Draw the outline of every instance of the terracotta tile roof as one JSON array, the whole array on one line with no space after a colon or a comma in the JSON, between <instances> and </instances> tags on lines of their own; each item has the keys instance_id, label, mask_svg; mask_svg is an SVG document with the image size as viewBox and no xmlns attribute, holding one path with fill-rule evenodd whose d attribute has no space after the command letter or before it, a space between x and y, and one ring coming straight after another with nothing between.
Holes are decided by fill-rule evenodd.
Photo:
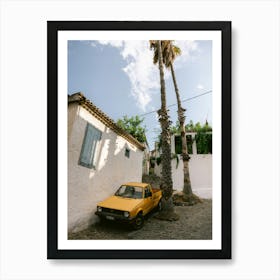
<instances>
[{"instance_id":1,"label":"terracotta tile roof","mask_svg":"<svg viewBox=\"0 0 280 280\"><path fill-rule=\"evenodd\" d=\"M97 107L80 92L69 95L68 96L68 104L73 103L77 103L89 112L100 121L105 125L111 129L120 136L122 137L138 148L143 151L145 148L144 144L141 143L131 135L118 126L114 121Z\"/></svg>"}]
</instances>

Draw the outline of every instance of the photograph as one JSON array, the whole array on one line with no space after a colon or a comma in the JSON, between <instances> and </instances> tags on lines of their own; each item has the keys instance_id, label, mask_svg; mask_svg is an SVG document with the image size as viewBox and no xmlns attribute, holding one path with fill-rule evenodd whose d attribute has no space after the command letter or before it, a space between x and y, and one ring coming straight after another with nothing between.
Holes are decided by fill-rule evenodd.
<instances>
[{"instance_id":1,"label":"photograph","mask_svg":"<svg viewBox=\"0 0 280 280\"><path fill-rule=\"evenodd\" d=\"M160 45L163 55L159 58L159 47L157 41L68 41L68 223L69 239L212 239L212 96L212 70L211 41L183 41L161 40ZM105 223L106 220L114 221L114 224ZM123 224L131 225L131 229L127 228Z\"/></svg>"},{"instance_id":2,"label":"photograph","mask_svg":"<svg viewBox=\"0 0 280 280\"><path fill-rule=\"evenodd\" d=\"M154 27L162 30L166 24L132 22L126 23L127 30L110 30L110 27L119 28L117 23L75 22L49 22L49 58L57 67L57 72L49 72L49 84L53 76L57 83L58 140L58 155L57 188L50 187L48 201L52 206L50 216L57 216L49 222L49 235L55 236L56 242L48 245L64 255L79 250L84 257L93 256L99 258L97 252L112 250L119 253L116 258L124 258L140 250L144 257L151 251L157 256L174 258L179 257L212 258L230 257L230 244L224 242L225 235L230 236L230 202L225 206L225 199L230 200L230 180L223 186L222 169L230 171L230 163L222 162L223 152L230 152L230 146L224 139L230 135L230 130L222 136L222 125L226 124L230 128L230 115L223 114L224 109L229 114L230 108L223 107L222 97L230 96L230 80L225 84L226 75L230 77L230 64L226 68L222 54L223 42L221 26L225 26L230 32L230 22L216 24L204 22L177 23L174 27L177 31L165 30L154 31ZM54 209L52 203L56 199L58 203ZM227 227L222 219L227 216ZM206 25L206 30L196 30ZM81 31L83 23L88 27ZM57 38L52 37L55 28ZM56 55L51 55L51 50L55 50ZM214 25L217 30L210 30ZM52 108L55 103L48 103Z\"/></svg>"}]
</instances>

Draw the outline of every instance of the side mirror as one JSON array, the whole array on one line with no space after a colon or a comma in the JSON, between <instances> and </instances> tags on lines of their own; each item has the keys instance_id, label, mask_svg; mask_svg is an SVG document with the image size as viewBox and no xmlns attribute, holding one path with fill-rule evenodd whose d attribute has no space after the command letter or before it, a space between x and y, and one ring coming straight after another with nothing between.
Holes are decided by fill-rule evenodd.
<instances>
[{"instance_id":1,"label":"side mirror","mask_svg":"<svg viewBox=\"0 0 280 280\"><path fill-rule=\"evenodd\" d=\"M153 194L149 191L146 191L145 194L145 198L151 197L152 195Z\"/></svg>"}]
</instances>

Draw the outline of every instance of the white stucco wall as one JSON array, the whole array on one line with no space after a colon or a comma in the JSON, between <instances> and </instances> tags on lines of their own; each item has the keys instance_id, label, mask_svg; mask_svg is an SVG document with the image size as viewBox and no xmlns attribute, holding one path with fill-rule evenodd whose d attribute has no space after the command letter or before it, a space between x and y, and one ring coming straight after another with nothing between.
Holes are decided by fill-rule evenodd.
<instances>
[{"instance_id":1,"label":"white stucco wall","mask_svg":"<svg viewBox=\"0 0 280 280\"><path fill-rule=\"evenodd\" d=\"M193 154L189 154L191 158L189 162L189 166L190 178L193 192L202 198L212 198L212 154L197 154L196 142L194 141L193 144L192 146ZM179 161L178 167L176 167L177 163L177 159L172 159L172 169L173 189L179 191L183 191L183 162L181 158ZM154 171L156 175L161 176L161 165L155 164L155 168ZM175 147L174 134L171 138L171 153L174 154L175 152ZM187 133L187 135L192 135L193 141L195 137L195 133ZM159 154L156 155L159 156Z\"/></svg>"},{"instance_id":2,"label":"white stucco wall","mask_svg":"<svg viewBox=\"0 0 280 280\"><path fill-rule=\"evenodd\" d=\"M68 125L72 132L68 135L68 231L76 231L85 228L90 224L95 222L97 218L94 213L96 210L96 204L115 192L118 187L123 183L129 181L141 181L142 173L143 152L126 140L107 127L101 122L94 117L82 107L75 104L70 104L68 112L68 119L72 121ZM91 124L101 131L102 135L95 152L95 169L90 169L78 164L87 122ZM130 148L130 158L125 157L125 149Z\"/></svg>"},{"instance_id":3,"label":"white stucco wall","mask_svg":"<svg viewBox=\"0 0 280 280\"><path fill-rule=\"evenodd\" d=\"M210 154L204 155L198 154L196 155L190 155L191 157L189 164L190 178L193 192L202 198L212 198L212 155ZM178 166L176 169L177 160L173 158L172 163L172 168L173 190L183 191L183 162L180 158ZM159 166L155 163L155 174L161 177L161 163Z\"/></svg>"}]
</instances>

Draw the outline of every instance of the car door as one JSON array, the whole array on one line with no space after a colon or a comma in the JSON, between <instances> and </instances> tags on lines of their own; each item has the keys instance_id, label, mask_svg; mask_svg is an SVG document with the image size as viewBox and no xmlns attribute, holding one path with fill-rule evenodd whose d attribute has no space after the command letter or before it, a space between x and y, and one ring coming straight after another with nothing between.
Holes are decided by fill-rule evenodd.
<instances>
[{"instance_id":1,"label":"car door","mask_svg":"<svg viewBox=\"0 0 280 280\"><path fill-rule=\"evenodd\" d=\"M153 200L152 195L151 188L152 187L149 186L145 187L144 192L144 203L145 201L144 206L145 204L144 211L144 215L151 211L151 210L153 207Z\"/></svg>"}]
</instances>

